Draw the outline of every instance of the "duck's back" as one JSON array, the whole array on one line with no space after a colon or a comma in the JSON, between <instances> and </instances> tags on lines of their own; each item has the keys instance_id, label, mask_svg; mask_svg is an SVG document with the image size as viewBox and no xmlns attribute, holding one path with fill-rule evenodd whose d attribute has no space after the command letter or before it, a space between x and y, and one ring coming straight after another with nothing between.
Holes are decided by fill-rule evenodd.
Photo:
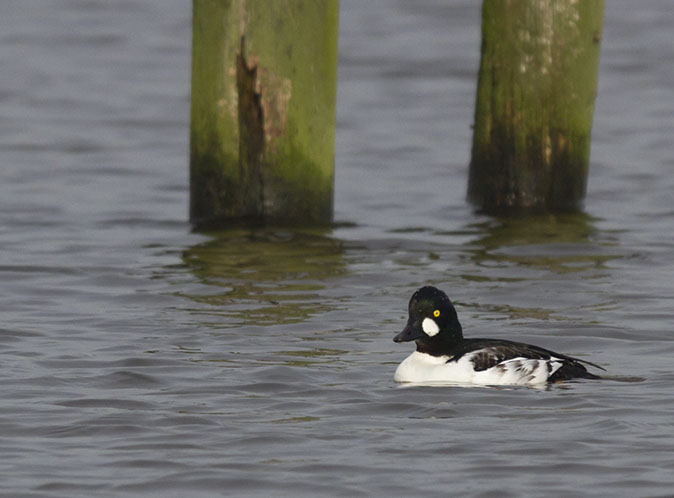
<instances>
[{"instance_id":1,"label":"duck's back","mask_svg":"<svg viewBox=\"0 0 674 498\"><path fill-rule=\"evenodd\" d=\"M577 378L598 379L600 377L588 371L581 360L537 346L513 341L492 339L482 339L477 338L463 340L461 346L453 356L453 361L460 361L462 356L469 356L477 372L506 370L510 373L507 377L515 376L526 384L526 378L540 382L552 382ZM591 363L586 362L591 365L601 368Z\"/></svg>"},{"instance_id":2,"label":"duck's back","mask_svg":"<svg viewBox=\"0 0 674 498\"><path fill-rule=\"evenodd\" d=\"M584 365L577 359L550 351L540 347L512 341L485 339L465 339L445 355L437 356L416 351L400 364L395 374L395 380L399 382L441 382L484 385L533 385L577 378L597 379L599 377L587 371Z\"/></svg>"}]
</instances>

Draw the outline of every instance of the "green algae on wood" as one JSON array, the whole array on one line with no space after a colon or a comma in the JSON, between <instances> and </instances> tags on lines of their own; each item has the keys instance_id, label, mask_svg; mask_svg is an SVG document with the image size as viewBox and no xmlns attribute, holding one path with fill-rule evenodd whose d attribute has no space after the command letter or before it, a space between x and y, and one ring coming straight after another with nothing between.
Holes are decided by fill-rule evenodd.
<instances>
[{"instance_id":1,"label":"green algae on wood","mask_svg":"<svg viewBox=\"0 0 674 498\"><path fill-rule=\"evenodd\" d=\"M596 91L604 1L600 0L564 0L544 2L533 2L525 0L484 0L482 10L482 42L468 191L468 198L484 211L493 212L520 210L575 210L581 207L585 195L590 151L590 139Z\"/></svg>"},{"instance_id":2,"label":"green algae on wood","mask_svg":"<svg viewBox=\"0 0 674 498\"><path fill-rule=\"evenodd\" d=\"M307 1L303 0L274 1L258 0L193 0L193 42L190 144L190 219L197 224L214 224L235 219L327 224L332 220L333 200L335 120L337 66L338 0Z\"/></svg>"}]
</instances>

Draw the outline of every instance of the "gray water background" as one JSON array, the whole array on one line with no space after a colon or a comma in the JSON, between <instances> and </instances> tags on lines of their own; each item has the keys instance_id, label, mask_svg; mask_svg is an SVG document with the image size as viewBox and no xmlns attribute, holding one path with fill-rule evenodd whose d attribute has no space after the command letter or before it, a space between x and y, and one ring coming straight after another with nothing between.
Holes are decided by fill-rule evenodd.
<instances>
[{"instance_id":1,"label":"gray water background","mask_svg":"<svg viewBox=\"0 0 674 498\"><path fill-rule=\"evenodd\" d=\"M183 0L2 0L0 10L0 495L9 497L186 496L674 496L673 308L674 202L674 10L670 1L607 1L587 200L584 214L508 220L475 214L465 200L480 34L479 1L341 1L335 206L336 226L326 231L246 230L194 233L187 221L191 3ZM522 340L599 362L614 379L556 385L548 389L397 388L392 379L395 367L413 348L390 341L403 325L410 292L426 282L441 286L455 301L467 335Z\"/></svg>"}]
</instances>

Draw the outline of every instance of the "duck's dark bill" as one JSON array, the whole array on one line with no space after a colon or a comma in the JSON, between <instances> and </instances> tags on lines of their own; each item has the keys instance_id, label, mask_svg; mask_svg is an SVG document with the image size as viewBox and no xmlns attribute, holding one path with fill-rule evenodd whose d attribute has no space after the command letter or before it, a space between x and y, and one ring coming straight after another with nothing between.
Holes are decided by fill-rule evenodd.
<instances>
[{"instance_id":1,"label":"duck's dark bill","mask_svg":"<svg viewBox=\"0 0 674 498\"><path fill-rule=\"evenodd\" d=\"M421 337L422 333L421 329L418 325L414 324L408 323L406 327L397 335L393 339L394 342L406 342L415 340Z\"/></svg>"}]
</instances>

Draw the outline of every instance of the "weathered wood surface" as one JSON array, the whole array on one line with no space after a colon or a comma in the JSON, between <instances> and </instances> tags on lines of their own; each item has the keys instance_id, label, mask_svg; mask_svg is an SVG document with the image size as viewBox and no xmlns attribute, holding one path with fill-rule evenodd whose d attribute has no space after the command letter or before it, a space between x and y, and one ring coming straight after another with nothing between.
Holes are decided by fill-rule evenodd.
<instances>
[{"instance_id":1,"label":"weathered wood surface","mask_svg":"<svg viewBox=\"0 0 674 498\"><path fill-rule=\"evenodd\" d=\"M585 195L589 160L591 131L596 90L604 0L568 0L546 1L510 0L484 0L482 14L482 44L469 181L468 198L487 213L517 210L574 210L580 208Z\"/></svg>"},{"instance_id":2,"label":"weathered wood surface","mask_svg":"<svg viewBox=\"0 0 674 498\"><path fill-rule=\"evenodd\" d=\"M333 204L335 120L337 70L338 0L307 1L299 0L274 1L258 0L193 0L193 44L190 161L190 219L196 223L219 223L234 219L275 220L297 223L326 224L332 220Z\"/></svg>"}]
</instances>

